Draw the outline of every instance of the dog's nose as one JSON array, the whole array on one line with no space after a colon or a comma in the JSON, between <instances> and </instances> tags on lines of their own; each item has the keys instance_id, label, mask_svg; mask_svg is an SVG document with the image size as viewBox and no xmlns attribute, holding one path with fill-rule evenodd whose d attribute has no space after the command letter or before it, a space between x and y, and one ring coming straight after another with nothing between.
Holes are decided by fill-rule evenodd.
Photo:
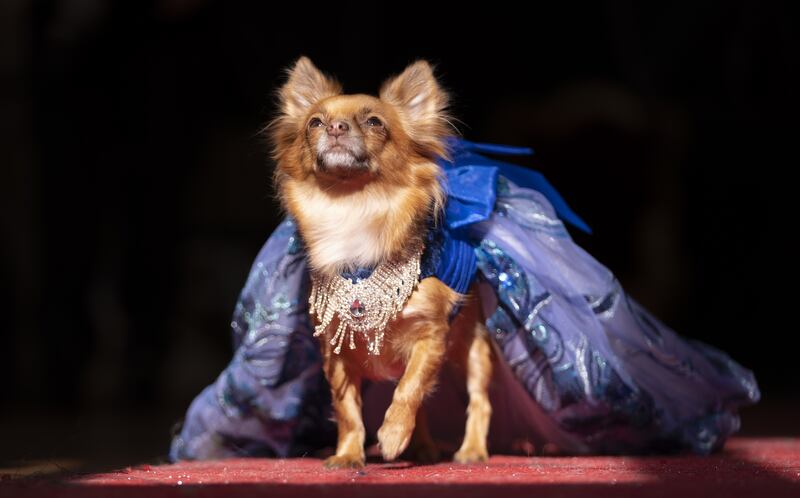
<instances>
[{"instance_id":1,"label":"dog's nose","mask_svg":"<svg viewBox=\"0 0 800 498\"><path fill-rule=\"evenodd\" d=\"M328 135L335 137L343 135L349 130L350 126L344 121L333 120L328 126L327 131Z\"/></svg>"}]
</instances>

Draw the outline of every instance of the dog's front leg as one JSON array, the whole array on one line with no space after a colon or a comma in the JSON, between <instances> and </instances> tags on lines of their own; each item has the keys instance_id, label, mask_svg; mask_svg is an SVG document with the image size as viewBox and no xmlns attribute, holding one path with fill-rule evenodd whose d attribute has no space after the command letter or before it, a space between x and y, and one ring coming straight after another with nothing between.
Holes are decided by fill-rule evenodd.
<instances>
[{"instance_id":1,"label":"dog's front leg","mask_svg":"<svg viewBox=\"0 0 800 498\"><path fill-rule=\"evenodd\" d=\"M364 448L365 430L362 419L361 382L361 377L347 368L344 360L341 356L334 354L328 349L325 356L325 373L331 388L333 405L336 417L338 432L338 439L336 453L325 461L325 466L329 468L339 468L348 467L359 468L364 466L365 460Z\"/></svg>"},{"instance_id":2,"label":"dog's front leg","mask_svg":"<svg viewBox=\"0 0 800 498\"><path fill-rule=\"evenodd\" d=\"M445 324L425 325L430 327L424 337L416 341L411 350L405 371L394 392L392 402L385 415L384 421L377 434L381 452L385 460L390 461L398 457L408 445L414 429L416 415L424 397L433 386L446 351L446 336L449 325Z\"/></svg>"}]
</instances>

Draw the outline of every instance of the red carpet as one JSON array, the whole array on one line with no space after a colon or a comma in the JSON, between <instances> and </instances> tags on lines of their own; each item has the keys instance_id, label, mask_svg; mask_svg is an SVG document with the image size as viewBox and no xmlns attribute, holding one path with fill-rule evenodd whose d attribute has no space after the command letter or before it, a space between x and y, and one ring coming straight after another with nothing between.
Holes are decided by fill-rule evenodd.
<instances>
[{"instance_id":1,"label":"red carpet","mask_svg":"<svg viewBox=\"0 0 800 498\"><path fill-rule=\"evenodd\" d=\"M723 453L709 457L682 456L664 457L522 457L494 456L488 464L465 466L448 463L417 467L406 463L373 463L360 471L344 470L326 471L318 459L245 459L157 466L146 465L108 473L62 476L58 479L43 476L19 478L6 473L0 482L0 497L123 497L134 496L157 497L219 497L237 495L259 497L276 496L313 498L339 496L351 498L374 496L384 498L416 496L441 498L490 496L494 493L505 498L526 496L534 498L585 496L606 497L737 497L756 496L760 498L800 497L800 439L752 439L738 438L731 441Z\"/></svg>"}]
</instances>

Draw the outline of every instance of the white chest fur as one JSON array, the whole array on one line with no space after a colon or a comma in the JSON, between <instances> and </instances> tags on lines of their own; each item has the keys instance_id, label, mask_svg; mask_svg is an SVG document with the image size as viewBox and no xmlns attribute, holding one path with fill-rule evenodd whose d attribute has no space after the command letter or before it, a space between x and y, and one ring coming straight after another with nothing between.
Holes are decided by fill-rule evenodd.
<instances>
[{"instance_id":1,"label":"white chest fur","mask_svg":"<svg viewBox=\"0 0 800 498\"><path fill-rule=\"evenodd\" d=\"M396 220L392 209L397 203L395 197L400 193L390 194L367 191L340 197L334 197L318 190L308 190L295 199L302 207L298 216L301 220L304 238L312 267L323 272L338 272L341 268L373 266L382 260L391 250L386 232L391 229Z\"/></svg>"}]
</instances>

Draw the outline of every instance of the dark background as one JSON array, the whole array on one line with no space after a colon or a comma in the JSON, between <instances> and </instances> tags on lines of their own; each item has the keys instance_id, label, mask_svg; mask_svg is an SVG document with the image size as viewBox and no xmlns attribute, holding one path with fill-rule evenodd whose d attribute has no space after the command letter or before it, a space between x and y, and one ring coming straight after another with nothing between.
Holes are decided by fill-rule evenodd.
<instances>
[{"instance_id":1,"label":"dark background","mask_svg":"<svg viewBox=\"0 0 800 498\"><path fill-rule=\"evenodd\" d=\"M287 65L303 53L340 79L348 92L375 92L382 80L419 57L436 62L441 80L454 96L454 111L466 139L533 146L536 158L524 162L543 171L594 230L592 237L572 232L579 243L615 272L629 292L682 334L714 344L757 373L765 401L744 414L745 433L797 434L796 354L796 292L790 176L797 163L797 21L780 2L550 2L526 6L496 2L435 7L435 2L305 3L168 0L145 2L11 0L0 6L0 161L1 166L0 327L0 463L76 457L82 462L124 463L166 454L171 424L179 419L193 397L221 371L231 355L227 323L255 253L281 217L270 183L272 167L260 129L274 112L273 94Z\"/></svg>"}]
</instances>

